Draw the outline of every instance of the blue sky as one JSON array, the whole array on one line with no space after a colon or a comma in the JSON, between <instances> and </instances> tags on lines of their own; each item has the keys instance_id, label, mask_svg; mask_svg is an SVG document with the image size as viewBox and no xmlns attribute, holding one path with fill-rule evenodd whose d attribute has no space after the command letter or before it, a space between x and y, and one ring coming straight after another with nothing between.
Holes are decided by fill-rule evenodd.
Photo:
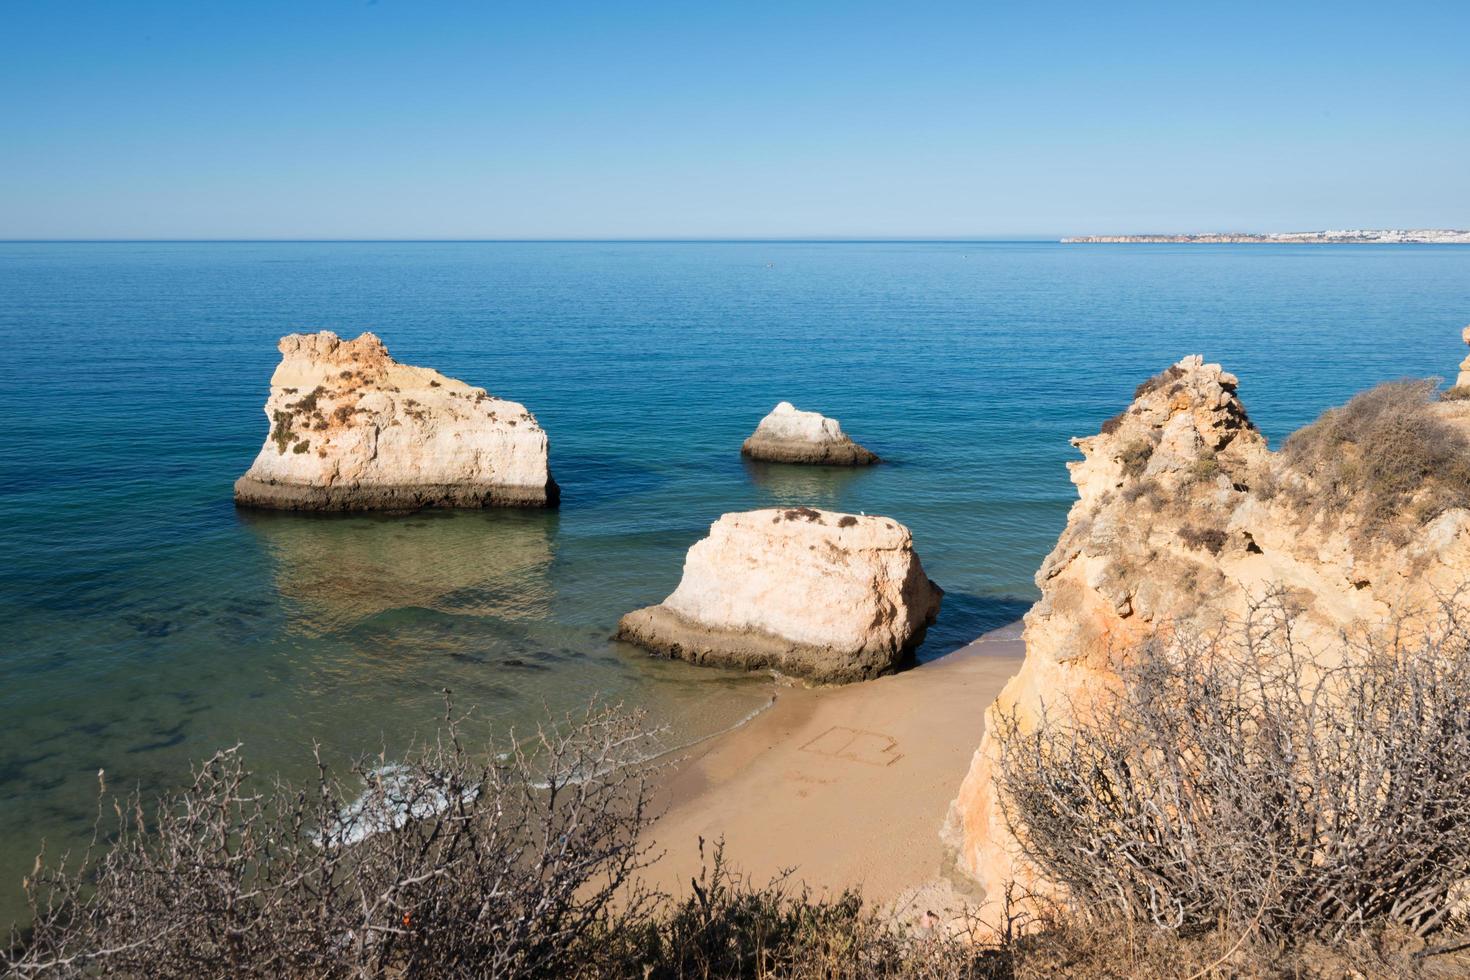
<instances>
[{"instance_id":1,"label":"blue sky","mask_svg":"<svg viewBox=\"0 0 1470 980\"><path fill-rule=\"evenodd\" d=\"M1470 225L1470 3L868 3L643 3L269 2L103 3L0 0L0 238L1002 237L1141 231Z\"/></svg>"}]
</instances>

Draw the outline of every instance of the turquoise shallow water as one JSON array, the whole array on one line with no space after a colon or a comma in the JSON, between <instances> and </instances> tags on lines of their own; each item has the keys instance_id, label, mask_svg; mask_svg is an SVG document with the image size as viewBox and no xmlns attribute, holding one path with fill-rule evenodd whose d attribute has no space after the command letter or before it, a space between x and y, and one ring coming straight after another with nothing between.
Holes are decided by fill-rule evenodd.
<instances>
[{"instance_id":1,"label":"turquoise shallow water","mask_svg":"<svg viewBox=\"0 0 1470 980\"><path fill-rule=\"evenodd\" d=\"M1470 315L1470 247L1071 246L1037 243L244 243L142 244L0 244L0 342L5 352L0 488L0 920L17 912L18 881L42 835L68 842L90 826L96 770L152 790L176 784L189 761L239 740L262 768L300 772L313 737L338 759L396 746L433 725L446 685L487 724L528 720L599 694L645 706L683 739L733 724L768 698L766 681L654 660L606 638L622 611L658 600L676 584L684 551L721 512L787 502L892 515L911 526L928 572L948 593L920 657L935 658L1022 612L1035 593L1030 577L1060 530L1071 498L1068 437L1093 432L1143 377L1194 351L1239 373L1248 410L1273 440L1364 385L1389 377L1452 373L1465 350L1457 336ZM320 329L379 332L399 360L431 366L528 405L551 435L553 470L564 492L561 511L324 518L235 512L229 490L265 438L264 399L280 333ZM856 473L746 464L737 448L762 415L781 398L833 415L888 463Z\"/></svg>"}]
</instances>

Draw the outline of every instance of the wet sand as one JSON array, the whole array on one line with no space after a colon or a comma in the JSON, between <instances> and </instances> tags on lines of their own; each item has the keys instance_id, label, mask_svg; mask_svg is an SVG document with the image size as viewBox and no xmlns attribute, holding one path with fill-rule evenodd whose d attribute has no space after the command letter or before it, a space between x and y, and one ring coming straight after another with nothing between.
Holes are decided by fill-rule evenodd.
<instances>
[{"instance_id":1,"label":"wet sand","mask_svg":"<svg viewBox=\"0 0 1470 980\"><path fill-rule=\"evenodd\" d=\"M1019 622L982 637L959 651L902 673L852 685L825 688L779 687L774 705L746 725L681 752L658 786L657 802L667 809L649 836L666 855L650 870L649 882L674 895L685 895L700 866L698 840L725 839L727 861L759 882L793 867L795 879L822 893L860 885L868 901L887 905L949 876L951 857L939 839L941 824L982 736L984 711L1019 665L1023 652Z\"/></svg>"}]
</instances>

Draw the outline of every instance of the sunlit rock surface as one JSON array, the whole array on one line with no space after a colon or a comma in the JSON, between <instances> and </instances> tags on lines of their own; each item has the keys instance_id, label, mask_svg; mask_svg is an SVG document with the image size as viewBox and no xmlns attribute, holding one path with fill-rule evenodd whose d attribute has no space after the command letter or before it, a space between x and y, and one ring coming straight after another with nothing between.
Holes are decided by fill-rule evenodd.
<instances>
[{"instance_id":1,"label":"sunlit rock surface","mask_svg":"<svg viewBox=\"0 0 1470 980\"><path fill-rule=\"evenodd\" d=\"M624 615L619 625L618 637L694 663L771 670L820 682L850 682L893 672L909 659L938 613L942 592L924 573L907 528L889 518L793 508L726 514L689 550L679 587L662 603Z\"/></svg>"},{"instance_id":2,"label":"sunlit rock surface","mask_svg":"<svg viewBox=\"0 0 1470 980\"><path fill-rule=\"evenodd\" d=\"M838 421L817 413L798 410L791 403L782 401L759 424L756 430L742 445L742 453L750 458L773 462L850 466L868 465L879 461L877 455L852 441L842 430Z\"/></svg>"},{"instance_id":3,"label":"sunlit rock surface","mask_svg":"<svg viewBox=\"0 0 1470 980\"><path fill-rule=\"evenodd\" d=\"M378 338L368 332L349 342L325 332L284 336L279 345L283 360L275 370L265 410L271 429L252 467L235 484L235 500L240 505L291 510L408 510L426 507L554 506L559 494L548 468L548 438L523 405L498 398L437 371L396 363Z\"/></svg>"}]
</instances>

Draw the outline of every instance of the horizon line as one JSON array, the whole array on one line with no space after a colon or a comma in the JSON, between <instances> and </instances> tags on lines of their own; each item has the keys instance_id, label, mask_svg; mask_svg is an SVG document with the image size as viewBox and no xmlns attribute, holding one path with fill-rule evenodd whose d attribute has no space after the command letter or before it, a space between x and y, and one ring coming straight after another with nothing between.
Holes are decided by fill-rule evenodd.
<instances>
[{"instance_id":1,"label":"horizon line","mask_svg":"<svg viewBox=\"0 0 1470 980\"><path fill-rule=\"evenodd\" d=\"M419 238L366 237L362 238L296 237L72 237L42 238L38 237L0 238L0 244L39 244L230 243L391 243L398 244L421 243L478 243L489 244L578 243L601 244L794 243L950 243L967 244L1041 242L1060 243L1062 236L1037 236L1018 237L872 237L797 236L793 237L522 237L500 238Z\"/></svg>"}]
</instances>

